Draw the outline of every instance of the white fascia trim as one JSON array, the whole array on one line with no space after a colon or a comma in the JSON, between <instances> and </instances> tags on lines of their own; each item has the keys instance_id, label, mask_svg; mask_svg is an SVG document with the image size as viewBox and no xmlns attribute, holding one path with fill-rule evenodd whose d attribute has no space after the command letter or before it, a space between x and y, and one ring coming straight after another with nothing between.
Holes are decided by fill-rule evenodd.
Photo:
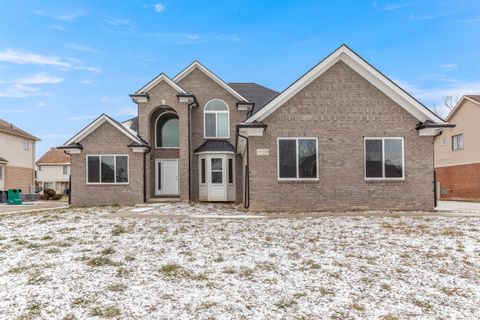
<instances>
[{"instance_id":1,"label":"white fascia trim","mask_svg":"<svg viewBox=\"0 0 480 320\"><path fill-rule=\"evenodd\" d=\"M430 120L436 123L445 123L442 119L432 113L428 110L416 100L408 94L346 46L343 45L299 79L246 121L248 123L256 121L261 121L276 110L282 105L325 72L337 62L341 60L393 100L420 121Z\"/></svg>"},{"instance_id":2,"label":"white fascia trim","mask_svg":"<svg viewBox=\"0 0 480 320\"><path fill-rule=\"evenodd\" d=\"M205 67L198 61L195 61L191 64L172 79L175 82L179 82L183 79L189 74L197 68L199 69L227 91L239 100L248 102L249 100L244 97L221 79Z\"/></svg>"},{"instance_id":3,"label":"white fascia trim","mask_svg":"<svg viewBox=\"0 0 480 320\"><path fill-rule=\"evenodd\" d=\"M129 138L135 142L140 144L144 144L144 142L130 132L124 126L119 124L115 121L105 114L104 113L86 127L73 137L64 144L65 147L71 144L80 142L80 141L91 133L106 121L123 133Z\"/></svg>"},{"instance_id":4,"label":"white fascia trim","mask_svg":"<svg viewBox=\"0 0 480 320\"><path fill-rule=\"evenodd\" d=\"M235 152L231 151L200 151L202 152L198 152L194 153L197 155L208 154L235 154Z\"/></svg>"},{"instance_id":5,"label":"white fascia trim","mask_svg":"<svg viewBox=\"0 0 480 320\"><path fill-rule=\"evenodd\" d=\"M480 106L480 103L466 96L462 96L462 97L460 100L451 111L446 118L446 120L447 122L451 120L455 114L461 107L466 100L467 100L475 104Z\"/></svg>"},{"instance_id":6,"label":"white fascia trim","mask_svg":"<svg viewBox=\"0 0 480 320\"><path fill-rule=\"evenodd\" d=\"M83 151L82 150L77 148L74 148L70 149L62 149L69 154L79 154Z\"/></svg>"},{"instance_id":7,"label":"white fascia trim","mask_svg":"<svg viewBox=\"0 0 480 320\"><path fill-rule=\"evenodd\" d=\"M162 81L164 81L176 90L177 92L182 93L188 93L171 79L163 73L161 73L161 74L152 80L143 87L136 92L136 94L146 93L147 92Z\"/></svg>"}]
</instances>

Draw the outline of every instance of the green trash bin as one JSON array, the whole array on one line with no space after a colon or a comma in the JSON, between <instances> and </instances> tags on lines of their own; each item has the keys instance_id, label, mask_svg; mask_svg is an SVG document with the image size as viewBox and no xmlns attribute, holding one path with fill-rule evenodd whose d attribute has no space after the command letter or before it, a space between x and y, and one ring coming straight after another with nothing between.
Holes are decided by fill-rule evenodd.
<instances>
[{"instance_id":1,"label":"green trash bin","mask_svg":"<svg viewBox=\"0 0 480 320\"><path fill-rule=\"evenodd\" d=\"M20 195L21 194L21 190L19 189L8 189L7 194L7 199L8 199L7 203L10 205L21 205L22 203Z\"/></svg>"}]
</instances>

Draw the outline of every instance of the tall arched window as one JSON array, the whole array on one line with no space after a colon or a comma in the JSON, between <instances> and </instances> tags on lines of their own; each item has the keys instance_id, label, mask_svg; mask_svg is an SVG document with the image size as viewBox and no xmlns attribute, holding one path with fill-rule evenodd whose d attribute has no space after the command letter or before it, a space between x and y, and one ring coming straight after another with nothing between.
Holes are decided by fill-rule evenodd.
<instances>
[{"instance_id":1,"label":"tall arched window","mask_svg":"<svg viewBox=\"0 0 480 320\"><path fill-rule=\"evenodd\" d=\"M156 134L156 148L179 148L179 120L177 115L173 113L169 112L160 115L156 122L156 128L155 126Z\"/></svg>"},{"instance_id":2,"label":"tall arched window","mask_svg":"<svg viewBox=\"0 0 480 320\"><path fill-rule=\"evenodd\" d=\"M224 101L217 99L213 99L208 102L205 106L204 113L204 128L205 138L229 138L229 110L227 105Z\"/></svg>"}]
</instances>

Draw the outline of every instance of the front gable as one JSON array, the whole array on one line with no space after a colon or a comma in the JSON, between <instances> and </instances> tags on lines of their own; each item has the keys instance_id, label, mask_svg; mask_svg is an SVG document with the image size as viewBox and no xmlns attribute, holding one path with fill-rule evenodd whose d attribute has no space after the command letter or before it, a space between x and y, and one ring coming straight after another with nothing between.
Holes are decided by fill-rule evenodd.
<instances>
[{"instance_id":1,"label":"front gable","mask_svg":"<svg viewBox=\"0 0 480 320\"><path fill-rule=\"evenodd\" d=\"M295 96L316 79L326 72L340 61L342 62L370 83L418 120L423 123L427 121L437 124L445 124L445 122L441 119L393 82L364 60L345 45L342 46L309 71L286 89L264 107L247 120L246 123L252 123L256 121L262 121Z\"/></svg>"}]
</instances>

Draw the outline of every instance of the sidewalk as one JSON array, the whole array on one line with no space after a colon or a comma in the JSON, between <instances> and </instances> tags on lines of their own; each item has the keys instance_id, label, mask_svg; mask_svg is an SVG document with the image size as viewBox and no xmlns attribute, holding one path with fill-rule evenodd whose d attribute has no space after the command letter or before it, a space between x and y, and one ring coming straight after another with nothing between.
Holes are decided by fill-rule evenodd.
<instances>
[{"instance_id":1,"label":"sidewalk","mask_svg":"<svg viewBox=\"0 0 480 320\"><path fill-rule=\"evenodd\" d=\"M56 209L66 208L70 207L67 202L59 201L36 201L34 202L26 202L21 205L14 205L0 204L0 215L10 214L15 213L23 213L41 211Z\"/></svg>"}]
</instances>

